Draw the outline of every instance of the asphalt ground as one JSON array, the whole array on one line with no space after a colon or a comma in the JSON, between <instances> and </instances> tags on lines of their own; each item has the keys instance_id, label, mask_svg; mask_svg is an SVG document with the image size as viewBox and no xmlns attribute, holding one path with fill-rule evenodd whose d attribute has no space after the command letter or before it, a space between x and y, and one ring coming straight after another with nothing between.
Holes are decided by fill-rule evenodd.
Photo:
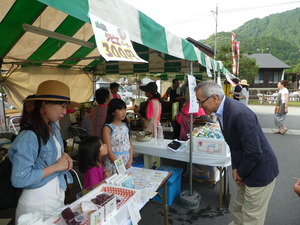
<instances>
[{"instance_id":1,"label":"asphalt ground","mask_svg":"<svg viewBox=\"0 0 300 225\"><path fill-rule=\"evenodd\" d=\"M286 119L286 125L289 129L285 135L273 134L273 130L277 130L274 124L274 106L264 105L250 105L249 107L255 112L266 136L276 155L279 163L280 174L277 178L276 185L270 201L265 221L265 225L300 225L300 199L293 191L293 186L296 181L293 177L300 177L300 108L294 107L289 107L289 112ZM187 225L191 224L204 225L220 225L229 224L232 219L230 211L232 206L235 192L235 185L231 177L231 168L228 168L228 179L230 191L232 196L230 201L226 202L226 198L224 203L230 207L224 207L222 211L219 208L219 181L213 189L210 181L199 182L193 181L193 189L201 194L201 200L199 208L195 210L181 208L178 197L169 209L168 219L169 225ZM149 202L141 211L142 218L139 224L146 225L163 224L163 206ZM189 190L189 182L187 178L182 177L182 181L181 190Z\"/></svg>"},{"instance_id":2,"label":"asphalt ground","mask_svg":"<svg viewBox=\"0 0 300 225\"><path fill-rule=\"evenodd\" d=\"M294 107L289 107L289 112L286 120L286 124L289 129L285 135L272 134L276 129L273 118L274 106L264 105L250 105L249 107L256 113L261 126L277 157L279 163L280 173L277 179L275 188L271 198L266 218L265 225L300 225L300 199L293 191L293 186L296 181L293 177L300 177L300 108ZM175 199L174 203L169 208L168 218L169 225L187 225L191 224L216 225L222 225L229 224L232 219L230 211L232 205L235 192L235 185L231 177L231 168L229 167L227 173L230 192L232 196L228 202L224 197L224 205L223 210L219 210L219 181L215 185L211 182L205 181L201 182L193 181L192 186L194 190L201 194L201 201L198 209L193 210L182 208L179 203L179 198ZM155 203L148 202L141 211L141 220L138 225L162 225L164 221L163 206ZM189 190L189 179L183 176L181 184L181 190ZM0 218L11 218L13 214L13 210L0 211ZM168 165L184 167L184 165L175 161L164 160ZM7 225L9 220L0 219L0 225ZM78 191L78 184L74 184L74 193Z\"/></svg>"}]
</instances>

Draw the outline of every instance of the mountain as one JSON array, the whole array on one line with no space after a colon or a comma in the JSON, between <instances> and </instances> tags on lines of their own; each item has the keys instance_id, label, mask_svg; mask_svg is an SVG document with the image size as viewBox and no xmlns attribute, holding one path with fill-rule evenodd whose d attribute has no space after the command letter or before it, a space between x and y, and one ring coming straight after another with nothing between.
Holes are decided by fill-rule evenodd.
<instances>
[{"instance_id":1,"label":"mountain","mask_svg":"<svg viewBox=\"0 0 300 225\"><path fill-rule=\"evenodd\" d=\"M236 34L236 40L241 41L240 51L250 53L258 52L270 53L286 63L292 67L300 62L300 7L295 9L280 13L270 15L261 19L257 18L250 20L243 25L232 31ZM217 46L231 43L231 32L219 32L217 38ZM211 46L214 46L214 36L212 35L207 40L201 41Z\"/></svg>"}]
</instances>

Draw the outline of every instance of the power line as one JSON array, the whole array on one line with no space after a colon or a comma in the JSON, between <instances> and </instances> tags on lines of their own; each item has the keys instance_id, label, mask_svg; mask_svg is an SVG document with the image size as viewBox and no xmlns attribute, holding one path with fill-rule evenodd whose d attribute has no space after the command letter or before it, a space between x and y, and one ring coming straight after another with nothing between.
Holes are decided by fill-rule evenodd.
<instances>
[{"instance_id":1,"label":"power line","mask_svg":"<svg viewBox=\"0 0 300 225\"><path fill-rule=\"evenodd\" d=\"M295 1L293 2L288 2L275 4L262 6L258 6L248 7L240 8L230 9L220 10L220 13L225 13L236 12L241 11L252 10L262 8L275 7L273 6L285 5L289 4L300 3L300 1Z\"/></svg>"},{"instance_id":2,"label":"power line","mask_svg":"<svg viewBox=\"0 0 300 225\"><path fill-rule=\"evenodd\" d=\"M291 4L300 3L300 1L291 1L293 2L288 2L273 4L272 5L258 6L249 7L237 8L231 9L219 10L219 13L232 13L242 11L253 10L261 8L265 8L272 7L276 6L283 5ZM201 19L199 18L204 17L211 16L211 12L207 12L205 13L196 15L192 17L187 18L172 22L167 25L169 26L177 25L190 22L196 20Z\"/></svg>"}]
</instances>

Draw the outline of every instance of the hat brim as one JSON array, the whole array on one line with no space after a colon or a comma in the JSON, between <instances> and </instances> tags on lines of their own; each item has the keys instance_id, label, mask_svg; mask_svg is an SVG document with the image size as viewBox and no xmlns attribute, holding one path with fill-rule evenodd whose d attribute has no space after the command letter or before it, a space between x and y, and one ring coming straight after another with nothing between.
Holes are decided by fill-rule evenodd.
<instances>
[{"instance_id":1,"label":"hat brim","mask_svg":"<svg viewBox=\"0 0 300 225\"><path fill-rule=\"evenodd\" d=\"M248 85L250 84L244 84L240 83L240 85L250 86Z\"/></svg>"},{"instance_id":2,"label":"hat brim","mask_svg":"<svg viewBox=\"0 0 300 225\"><path fill-rule=\"evenodd\" d=\"M149 92L149 88L148 90L147 86L140 86L140 89L145 92Z\"/></svg>"},{"instance_id":3,"label":"hat brim","mask_svg":"<svg viewBox=\"0 0 300 225\"><path fill-rule=\"evenodd\" d=\"M23 102L27 102L39 100L44 101L54 101L69 102L69 104L67 106L68 109L73 108L77 108L80 104L80 103L68 100L59 100L55 98L43 98L35 97L37 98L32 98L24 99Z\"/></svg>"}]
</instances>

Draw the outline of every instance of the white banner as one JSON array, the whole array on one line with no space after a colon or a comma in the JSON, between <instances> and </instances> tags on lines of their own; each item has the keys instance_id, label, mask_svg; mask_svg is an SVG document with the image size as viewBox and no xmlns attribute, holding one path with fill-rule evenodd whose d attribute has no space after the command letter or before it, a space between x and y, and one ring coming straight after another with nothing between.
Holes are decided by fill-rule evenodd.
<instances>
[{"instance_id":1,"label":"white banner","mask_svg":"<svg viewBox=\"0 0 300 225\"><path fill-rule=\"evenodd\" d=\"M237 85L232 81L232 79L230 77L229 73L225 73L226 80L234 87Z\"/></svg>"},{"instance_id":2,"label":"white banner","mask_svg":"<svg viewBox=\"0 0 300 225\"><path fill-rule=\"evenodd\" d=\"M197 113L199 109L199 107L196 97L195 89L196 85L196 78L192 75L188 75L188 82L189 94L190 100L189 113Z\"/></svg>"},{"instance_id":3,"label":"white banner","mask_svg":"<svg viewBox=\"0 0 300 225\"><path fill-rule=\"evenodd\" d=\"M139 57L135 51L130 40L129 33L125 30L119 27L117 27L109 23L90 13L89 15L94 33L96 41L97 46L100 53L105 59L107 61L124 61L139 62L148 63Z\"/></svg>"}]
</instances>

